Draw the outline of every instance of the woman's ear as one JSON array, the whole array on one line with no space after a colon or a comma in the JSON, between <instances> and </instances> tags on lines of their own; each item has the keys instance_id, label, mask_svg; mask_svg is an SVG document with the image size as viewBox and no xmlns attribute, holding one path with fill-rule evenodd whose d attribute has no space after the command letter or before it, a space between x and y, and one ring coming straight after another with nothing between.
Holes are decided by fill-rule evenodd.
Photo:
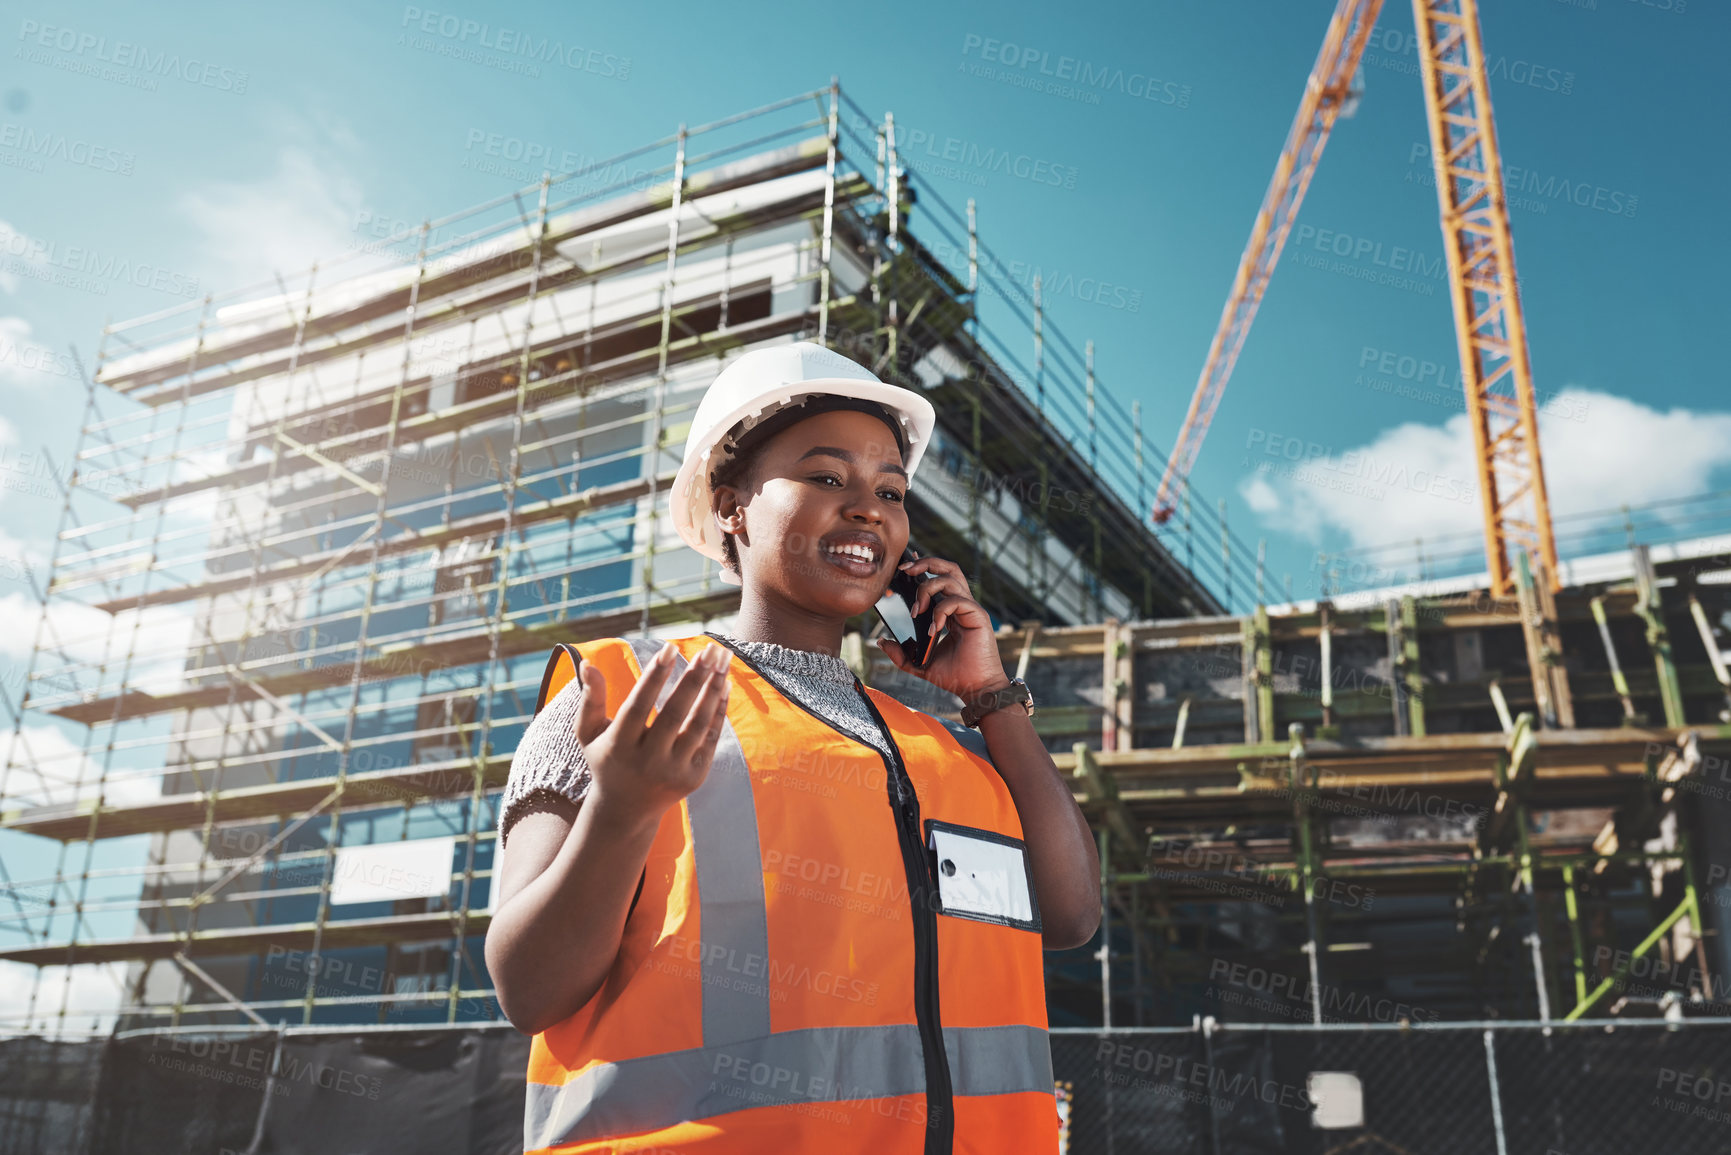
<instances>
[{"instance_id":1,"label":"woman's ear","mask_svg":"<svg viewBox=\"0 0 1731 1155\"><path fill-rule=\"evenodd\" d=\"M739 500L738 492L732 486L720 486L714 491L713 506L713 515L717 524L724 534L737 535L744 530L744 506Z\"/></svg>"}]
</instances>

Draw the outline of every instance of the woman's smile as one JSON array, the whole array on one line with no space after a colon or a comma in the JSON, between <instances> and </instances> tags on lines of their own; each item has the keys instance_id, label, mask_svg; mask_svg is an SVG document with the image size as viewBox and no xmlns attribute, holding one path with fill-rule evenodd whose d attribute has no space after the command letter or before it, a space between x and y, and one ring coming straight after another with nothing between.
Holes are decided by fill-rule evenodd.
<instances>
[{"instance_id":1,"label":"woman's smile","mask_svg":"<svg viewBox=\"0 0 1731 1155\"><path fill-rule=\"evenodd\" d=\"M851 530L830 534L818 542L818 553L827 562L851 576L869 578L876 576L882 569L887 555L883 542L877 535L864 531Z\"/></svg>"}]
</instances>

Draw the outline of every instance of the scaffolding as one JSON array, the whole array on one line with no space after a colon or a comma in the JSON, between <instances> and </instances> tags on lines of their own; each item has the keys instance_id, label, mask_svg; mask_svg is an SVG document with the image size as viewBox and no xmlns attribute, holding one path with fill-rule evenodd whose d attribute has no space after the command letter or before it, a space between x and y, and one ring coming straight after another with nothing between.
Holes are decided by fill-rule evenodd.
<instances>
[{"instance_id":1,"label":"scaffolding","mask_svg":"<svg viewBox=\"0 0 1731 1155\"><path fill-rule=\"evenodd\" d=\"M1731 681L1723 652L1731 626L1731 537L1719 536L1574 559L1561 592L1526 574L1514 599L1493 598L1484 575L1255 609L1250 615L1053 628L1032 622L999 630L1000 653L1023 674L1041 705L1034 722L1074 786L1099 842L1104 933L1093 945L1049 959L1048 998L1054 1024L1124 1027L1223 1021L1356 1022L1435 1021L1675 1014L1731 1016L1731 949L1724 932L1731 833Z\"/></svg>"},{"instance_id":2,"label":"scaffolding","mask_svg":"<svg viewBox=\"0 0 1731 1155\"><path fill-rule=\"evenodd\" d=\"M0 879L0 960L33 966L25 1013L6 1027L459 1022L497 1018L480 946L489 917L496 803L550 643L611 635L685 633L725 621L739 597L709 561L682 547L659 510L701 393L731 355L767 343L814 338L932 399L941 421L908 506L914 537L926 551L959 560L997 620L1060 627L1101 620L1221 615L1234 603L1228 529L1203 500L1161 541L1142 520L1148 482L1164 462L1143 443L1139 406L1127 411L1095 377L1092 342L1080 351L981 241L974 202L957 211L902 168L893 117L871 118L835 85L671 136L238 293L108 327L87 390L46 587L0 776L0 868L32 863ZM417 871L376 848L412 849ZM383 869L394 884L352 887Z\"/></svg>"}]
</instances>

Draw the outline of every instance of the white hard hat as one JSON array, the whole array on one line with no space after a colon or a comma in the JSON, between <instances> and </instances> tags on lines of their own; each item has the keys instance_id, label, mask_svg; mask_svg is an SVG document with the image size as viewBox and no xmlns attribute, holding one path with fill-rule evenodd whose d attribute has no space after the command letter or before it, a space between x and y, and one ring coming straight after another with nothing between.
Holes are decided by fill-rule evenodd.
<instances>
[{"instance_id":1,"label":"white hard hat","mask_svg":"<svg viewBox=\"0 0 1731 1155\"><path fill-rule=\"evenodd\" d=\"M669 511L680 538L706 557L723 562L722 534L712 515L710 475L725 460L728 434L739 424L741 435L789 404L817 395L840 396L879 404L899 423L907 445L904 464L910 479L930 442L936 415L931 403L918 393L880 381L873 373L844 356L815 343L803 341L748 351L729 364L708 388L695 413L685 447L682 464L669 494ZM740 585L738 576L723 567L722 581Z\"/></svg>"}]
</instances>

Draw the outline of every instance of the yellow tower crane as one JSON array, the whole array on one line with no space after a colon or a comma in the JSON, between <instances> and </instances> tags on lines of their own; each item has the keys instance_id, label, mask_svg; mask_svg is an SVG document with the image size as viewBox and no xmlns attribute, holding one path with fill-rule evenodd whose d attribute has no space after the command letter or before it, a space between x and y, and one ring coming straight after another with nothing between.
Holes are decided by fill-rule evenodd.
<instances>
[{"instance_id":1,"label":"yellow tower crane","mask_svg":"<svg viewBox=\"0 0 1731 1155\"><path fill-rule=\"evenodd\" d=\"M1557 562L1538 440L1536 409L1476 0L1412 0L1468 417L1474 436L1491 593L1502 598L1515 591L1517 555L1530 556L1555 587ZM1352 84L1383 0L1339 0L1256 220L1189 408L1157 493L1152 517L1161 524L1171 516L1217 408L1335 121L1357 96Z\"/></svg>"}]
</instances>

